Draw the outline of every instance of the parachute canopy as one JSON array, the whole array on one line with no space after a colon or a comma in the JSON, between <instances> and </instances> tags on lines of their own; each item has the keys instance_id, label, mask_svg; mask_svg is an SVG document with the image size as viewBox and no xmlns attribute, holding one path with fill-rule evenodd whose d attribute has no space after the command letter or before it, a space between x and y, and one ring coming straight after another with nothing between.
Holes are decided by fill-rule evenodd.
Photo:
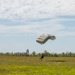
<instances>
[{"instance_id":1,"label":"parachute canopy","mask_svg":"<svg viewBox=\"0 0 75 75\"><path fill-rule=\"evenodd\" d=\"M53 40L57 38L53 35L47 34L42 34L37 38L36 42L41 43L39 44L43 44L48 40L50 39Z\"/></svg>"}]
</instances>

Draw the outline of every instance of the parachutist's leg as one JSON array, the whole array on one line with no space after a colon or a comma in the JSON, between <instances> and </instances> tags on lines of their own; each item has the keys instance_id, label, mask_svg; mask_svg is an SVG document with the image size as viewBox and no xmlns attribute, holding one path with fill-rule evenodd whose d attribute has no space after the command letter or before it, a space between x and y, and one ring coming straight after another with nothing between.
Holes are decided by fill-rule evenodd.
<instances>
[{"instance_id":1,"label":"parachutist's leg","mask_svg":"<svg viewBox=\"0 0 75 75\"><path fill-rule=\"evenodd\" d=\"M40 57L40 60L44 59L42 58L44 57Z\"/></svg>"},{"instance_id":2,"label":"parachutist's leg","mask_svg":"<svg viewBox=\"0 0 75 75\"><path fill-rule=\"evenodd\" d=\"M40 60L42 59L40 58L39 58Z\"/></svg>"},{"instance_id":3,"label":"parachutist's leg","mask_svg":"<svg viewBox=\"0 0 75 75\"><path fill-rule=\"evenodd\" d=\"M41 60L42 60L41 56L40 59Z\"/></svg>"}]
</instances>

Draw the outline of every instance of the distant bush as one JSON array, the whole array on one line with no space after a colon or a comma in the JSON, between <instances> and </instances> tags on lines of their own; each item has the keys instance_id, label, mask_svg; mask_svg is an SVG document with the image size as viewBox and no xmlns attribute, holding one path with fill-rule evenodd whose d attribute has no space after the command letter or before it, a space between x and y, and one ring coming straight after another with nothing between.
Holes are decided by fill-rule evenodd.
<instances>
[{"instance_id":1,"label":"distant bush","mask_svg":"<svg viewBox=\"0 0 75 75\"><path fill-rule=\"evenodd\" d=\"M4 55L8 56L12 55L13 56L41 56L43 54L41 53L37 53L34 51L31 53L29 53L29 49L27 49L26 52L14 52L16 53L11 52L7 52L5 53L1 52L0 55ZM46 50L42 53L47 57L75 57L75 53L70 52L66 52L65 54L65 52L59 53L50 53L46 51L48 50Z\"/></svg>"}]
</instances>

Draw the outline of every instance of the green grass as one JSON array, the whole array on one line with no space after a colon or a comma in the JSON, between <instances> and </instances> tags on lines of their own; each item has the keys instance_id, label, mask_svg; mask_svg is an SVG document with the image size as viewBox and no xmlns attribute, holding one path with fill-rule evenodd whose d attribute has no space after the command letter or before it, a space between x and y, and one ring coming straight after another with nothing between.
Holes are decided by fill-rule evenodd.
<instances>
[{"instance_id":1,"label":"green grass","mask_svg":"<svg viewBox=\"0 0 75 75\"><path fill-rule=\"evenodd\" d=\"M0 56L0 75L75 75L75 58L73 57L45 57L42 61L38 59L40 58L38 57L32 57L18 56Z\"/></svg>"}]
</instances>

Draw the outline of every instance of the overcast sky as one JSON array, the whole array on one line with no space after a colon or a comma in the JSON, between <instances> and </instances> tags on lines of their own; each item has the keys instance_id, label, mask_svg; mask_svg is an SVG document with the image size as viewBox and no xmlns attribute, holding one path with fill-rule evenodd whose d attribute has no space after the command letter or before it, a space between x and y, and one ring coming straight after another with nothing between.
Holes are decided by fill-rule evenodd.
<instances>
[{"instance_id":1,"label":"overcast sky","mask_svg":"<svg viewBox=\"0 0 75 75\"><path fill-rule=\"evenodd\" d=\"M39 52L44 52L42 51L47 50L49 52L58 52L56 53L63 52L75 52L75 0L0 0L0 52L25 52L27 48L28 50L29 48L30 52L34 51ZM41 34L42 34L45 33L51 34L56 36L56 40L52 41L50 40L45 43L46 44L41 45L36 42L36 38Z\"/></svg>"}]
</instances>

